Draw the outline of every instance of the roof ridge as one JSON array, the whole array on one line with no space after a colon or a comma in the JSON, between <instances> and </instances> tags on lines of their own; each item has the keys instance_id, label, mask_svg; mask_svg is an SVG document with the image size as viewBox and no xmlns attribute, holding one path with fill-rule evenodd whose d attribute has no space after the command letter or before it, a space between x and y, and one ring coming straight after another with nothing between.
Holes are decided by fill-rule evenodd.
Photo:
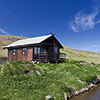
<instances>
[{"instance_id":1,"label":"roof ridge","mask_svg":"<svg viewBox=\"0 0 100 100\"><path fill-rule=\"evenodd\" d=\"M49 36L53 36L51 35L45 35L43 36L39 36L28 38L15 41L14 43L19 41L31 39L42 37Z\"/></svg>"},{"instance_id":2,"label":"roof ridge","mask_svg":"<svg viewBox=\"0 0 100 100\"><path fill-rule=\"evenodd\" d=\"M39 37L48 36L53 36L51 34L49 35L43 35L32 37L33 38Z\"/></svg>"}]
</instances>

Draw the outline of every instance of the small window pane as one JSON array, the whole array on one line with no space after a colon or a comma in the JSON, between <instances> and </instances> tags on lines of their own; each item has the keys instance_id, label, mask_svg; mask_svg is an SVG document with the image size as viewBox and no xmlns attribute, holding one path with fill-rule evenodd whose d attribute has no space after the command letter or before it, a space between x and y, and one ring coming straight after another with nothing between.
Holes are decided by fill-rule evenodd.
<instances>
[{"instance_id":1,"label":"small window pane","mask_svg":"<svg viewBox=\"0 0 100 100\"><path fill-rule=\"evenodd\" d=\"M56 47L54 47L54 52L57 53L58 53L58 48Z\"/></svg>"},{"instance_id":2,"label":"small window pane","mask_svg":"<svg viewBox=\"0 0 100 100\"><path fill-rule=\"evenodd\" d=\"M46 48L41 48L41 52L46 52Z\"/></svg>"},{"instance_id":3,"label":"small window pane","mask_svg":"<svg viewBox=\"0 0 100 100\"><path fill-rule=\"evenodd\" d=\"M37 54L37 47L34 47L34 54Z\"/></svg>"},{"instance_id":4,"label":"small window pane","mask_svg":"<svg viewBox=\"0 0 100 100\"><path fill-rule=\"evenodd\" d=\"M22 51L23 56L25 53L26 55L26 51Z\"/></svg>"},{"instance_id":5,"label":"small window pane","mask_svg":"<svg viewBox=\"0 0 100 100\"><path fill-rule=\"evenodd\" d=\"M22 53L23 55L27 53L27 48L23 48L22 51Z\"/></svg>"},{"instance_id":6,"label":"small window pane","mask_svg":"<svg viewBox=\"0 0 100 100\"><path fill-rule=\"evenodd\" d=\"M40 48L38 48L38 55L40 52Z\"/></svg>"},{"instance_id":7,"label":"small window pane","mask_svg":"<svg viewBox=\"0 0 100 100\"><path fill-rule=\"evenodd\" d=\"M43 48L41 48L41 52L43 52Z\"/></svg>"},{"instance_id":8,"label":"small window pane","mask_svg":"<svg viewBox=\"0 0 100 100\"><path fill-rule=\"evenodd\" d=\"M24 48L22 49L26 51L27 49L28 48Z\"/></svg>"},{"instance_id":9,"label":"small window pane","mask_svg":"<svg viewBox=\"0 0 100 100\"><path fill-rule=\"evenodd\" d=\"M44 47L44 52L46 52L46 49Z\"/></svg>"},{"instance_id":10,"label":"small window pane","mask_svg":"<svg viewBox=\"0 0 100 100\"><path fill-rule=\"evenodd\" d=\"M16 55L17 54L17 50L15 49L13 49L13 55Z\"/></svg>"}]
</instances>

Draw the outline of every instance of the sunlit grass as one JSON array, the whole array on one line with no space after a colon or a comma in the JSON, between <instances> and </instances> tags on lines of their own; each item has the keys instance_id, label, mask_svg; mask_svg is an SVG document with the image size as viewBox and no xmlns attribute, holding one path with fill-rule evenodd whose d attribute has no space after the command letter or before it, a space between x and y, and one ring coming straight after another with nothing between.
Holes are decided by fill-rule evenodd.
<instances>
[{"instance_id":1,"label":"sunlit grass","mask_svg":"<svg viewBox=\"0 0 100 100\"><path fill-rule=\"evenodd\" d=\"M90 66L95 64L94 63L84 65L85 62L84 61L74 61L76 60L65 63L55 64L42 63L38 64L33 64L29 62L25 61L21 62L22 61L12 62L7 62L1 65L0 68L0 100L4 100L2 99L9 100L45 100L45 96L49 94L53 96L55 100L63 100L63 93L64 91L67 95L68 96L74 92L76 90L78 90L82 88L88 87L88 83L89 84L92 82L97 80L97 75L100 75L99 66L97 63L95 66ZM37 69L33 66L39 67L42 72L39 76L36 72ZM25 74L25 70L29 70L29 74ZM81 83L78 79L82 81L84 83ZM79 64L82 63L83 62L83 64Z\"/></svg>"},{"instance_id":2,"label":"sunlit grass","mask_svg":"<svg viewBox=\"0 0 100 100\"><path fill-rule=\"evenodd\" d=\"M66 55L69 59L74 60L81 60L91 63L92 62L96 63L100 63L99 58L100 60L100 54L98 53L87 51L77 50L69 48L65 46L64 45L64 49L61 49L60 52L62 53L66 53Z\"/></svg>"}]
</instances>

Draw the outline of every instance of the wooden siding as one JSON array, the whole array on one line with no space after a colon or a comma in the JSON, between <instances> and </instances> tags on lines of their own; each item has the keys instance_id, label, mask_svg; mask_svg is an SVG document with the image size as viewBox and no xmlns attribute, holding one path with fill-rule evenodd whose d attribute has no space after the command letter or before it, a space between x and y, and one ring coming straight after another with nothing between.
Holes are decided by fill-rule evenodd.
<instances>
[{"instance_id":1,"label":"wooden siding","mask_svg":"<svg viewBox=\"0 0 100 100\"><path fill-rule=\"evenodd\" d=\"M33 59L33 48L32 47L30 48L31 47L27 48L27 53L26 54L22 54L22 48L17 49L17 54L15 55L13 55L13 48L11 51L9 48L8 53L8 61L32 61Z\"/></svg>"},{"instance_id":2,"label":"wooden siding","mask_svg":"<svg viewBox=\"0 0 100 100\"><path fill-rule=\"evenodd\" d=\"M22 54L22 61L27 61L27 54Z\"/></svg>"},{"instance_id":3,"label":"wooden siding","mask_svg":"<svg viewBox=\"0 0 100 100\"><path fill-rule=\"evenodd\" d=\"M22 49L17 49L17 61L21 61L22 59L22 55L21 57L22 53Z\"/></svg>"},{"instance_id":4,"label":"wooden siding","mask_svg":"<svg viewBox=\"0 0 100 100\"><path fill-rule=\"evenodd\" d=\"M17 61L17 55L13 55L13 60L11 61Z\"/></svg>"},{"instance_id":5,"label":"wooden siding","mask_svg":"<svg viewBox=\"0 0 100 100\"><path fill-rule=\"evenodd\" d=\"M8 61L12 61L12 56L13 58L12 54L12 50L8 50Z\"/></svg>"},{"instance_id":6,"label":"wooden siding","mask_svg":"<svg viewBox=\"0 0 100 100\"><path fill-rule=\"evenodd\" d=\"M33 59L33 48L28 48L27 51L27 61L32 61Z\"/></svg>"}]
</instances>

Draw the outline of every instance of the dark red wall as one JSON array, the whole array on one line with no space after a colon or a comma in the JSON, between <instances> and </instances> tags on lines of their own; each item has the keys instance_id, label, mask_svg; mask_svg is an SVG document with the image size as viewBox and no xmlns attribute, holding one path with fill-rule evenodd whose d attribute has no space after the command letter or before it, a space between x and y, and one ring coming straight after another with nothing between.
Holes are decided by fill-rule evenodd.
<instances>
[{"instance_id":1,"label":"dark red wall","mask_svg":"<svg viewBox=\"0 0 100 100\"><path fill-rule=\"evenodd\" d=\"M27 61L27 54L23 55L22 53L22 61Z\"/></svg>"},{"instance_id":2,"label":"dark red wall","mask_svg":"<svg viewBox=\"0 0 100 100\"><path fill-rule=\"evenodd\" d=\"M33 48L28 48L27 51L27 61L32 61L33 59Z\"/></svg>"},{"instance_id":3,"label":"dark red wall","mask_svg":"<svg viewBox=\"0 0 100 100\"><path fill-rule=\"evenodd\" d=\"M17 61L21 61L22 57L22 49L17 49Z\"/></svg>"},{"instance_id":4,"label":"dark red wall","mask_svg":"<svg viewBox=\"0 0 100 100\"><path fill-rule=\"evenodd\" d=\"M32 61L33 59L33 48L29 48L31 47L27 48L27 53L26 54L22 54L22 48L17 49L17 54L15 55L13 55L13 48L11 51L9 48L8 53L8 61Z\"/></svg>"},{"instance_id":5,"label":"dark red wall","mask_svg":"<svg viewBox=\"0 0 100 100\"><path fill-rule=\"evenodd\" d=\"M12 57L12 50L8 50L8 61L12 61L13 60Z\"/></svg>"}]
</instances>

